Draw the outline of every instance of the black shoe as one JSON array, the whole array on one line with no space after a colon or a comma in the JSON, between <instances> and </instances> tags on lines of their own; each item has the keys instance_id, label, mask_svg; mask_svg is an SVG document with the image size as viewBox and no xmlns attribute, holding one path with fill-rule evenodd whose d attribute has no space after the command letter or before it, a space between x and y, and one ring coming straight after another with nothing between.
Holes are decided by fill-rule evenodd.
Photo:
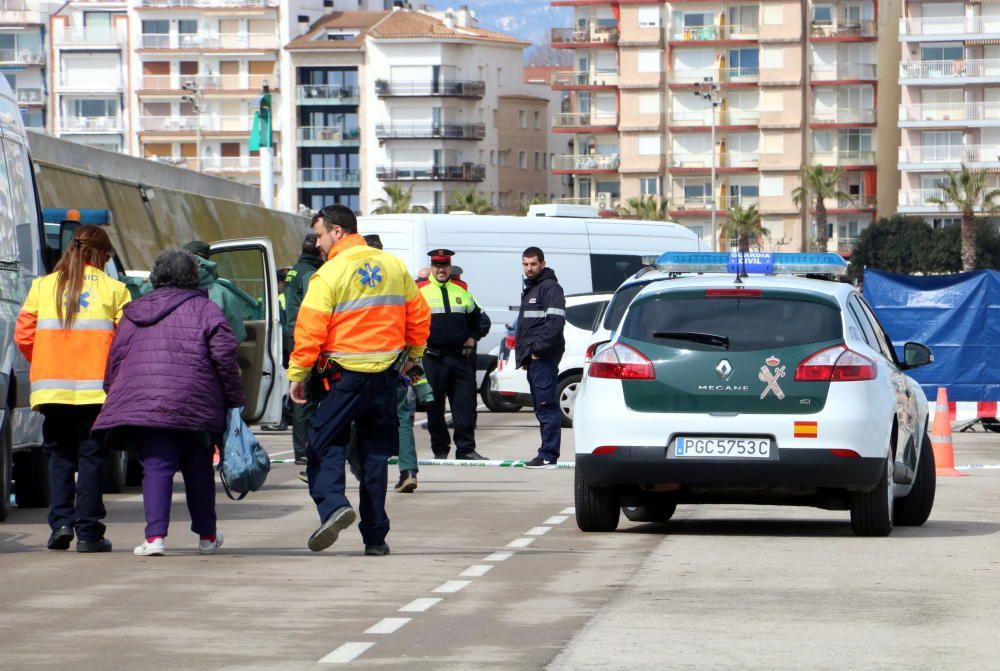
<instances>
[{"instance_id":1,"label":"black shoe","mask_svg":"<svg viewBox=\"0 0 1000 671\"><path fill-rule=\"evenodd\" d=\"M307 465L308 461L306 457L296 457L294 461L295 466L296 465Z\"/></svg>"},{"instance_id":2,"label":"black shoe","mask_svg":"<svg viewBox=\"0 0 1000 671\"><path fill-rule=\"evenodd\" d=\"M309 549L316 552L326 549L336 541L340 532L350 527L357 518L355 511L349 506L343 506L333 512L311 536L308 541Z\"/></svg>"},{"instance_id":3,"label":"black shoe","mask_svg":"<svg viewBox=\"0 0 1000 671\"><path fill-rule=\"evenodd\" d=\"M447 459L448 457L448 452L435 452L434 455L434 459Z\"/></svg>"},{"instance_id":4,"label":"black shoe","mask_svg":"<svg viewBox=\"0 0 1000 671\"><path fill-rule=\"evenodd\" d=\"M76 546L76 551L79 553L97 553L112 552L112 543L107 539L103 537L96 541L92 541L78 540Z\"/></svg>"},{"instance_id":5,"label":"black shoe","mask_svg":"<svg viewBox=\"0 0 1000 671\"><path fill-rule=\"evenodd\" d=\"M286 424L279 424L277 425L261 425L260 428L261 431L270 432L276 432L287 431L288 428Z\"/></svg>"},{"instance_id":6,"label":"black shoe","mask_svg":"<svg viewBox=\"0 0 1000 671\"><path fill-rule=\"evenodd\" d=\"M413 470L400 471L400 477L393 489L398 493L411 493L418 487L417 476L417 472Z\"/></svg>"},{"instance_id":7,"label":"black shoe","mask_svg":"<svg viewBox=\"0 0 1000 671\"><path fill-rule=\"evenodd\" d=\"M472 450L465 452L456 454L456 459L461 460L488 460L488 458L480 454L474 450Z\"/></svg>"},{"instance_id":8,"label":"black shoe","mask_svg":"<svg viewBox=\"0 0 1000 671\"><path fill-rule=\"evenodd\" d=\"M47 543L48 550L68 550L74 537L74 531L72 527L68 526L62 526L52 531Z\"/></svg>"},{"instance_id":9,"label":"black shoe","mask_svg":"<svg viewBox=\"0 0 1000 671\"><path fill-rule=\"evenodd\" d=\"M297 476L299 480L307 484L308 484L308 479L307 472L305 471L301 471Z\"/></svg>"},{"instance_id":10,"label":"black shoe","mask_svg":"<svg viewBox=\"0 0 1000 671\"><path fill-rule=\"evenodd\" d=\"M385 556L390 554L390 550L389 545L383 542L381 545L366 545L364 554L367 556Z\"/></svg>"},{"instance_id":11,"label":"black shoe","mask_svg":"<svg viewBox=\"0 0 1000 671\"><path fill-rule=\"evenodd\" d=\"M557 462L554 460L548 460L539 455L529 461L524 462L524 467L531 469L554 469L558 468Z\"/></svg>"}]
</instances>

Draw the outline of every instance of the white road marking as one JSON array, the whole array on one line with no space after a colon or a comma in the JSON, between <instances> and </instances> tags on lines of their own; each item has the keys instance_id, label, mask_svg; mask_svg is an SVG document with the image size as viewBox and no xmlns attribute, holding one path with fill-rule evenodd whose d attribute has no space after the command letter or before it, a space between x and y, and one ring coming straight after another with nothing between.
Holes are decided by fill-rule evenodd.
<instances>
[{"instance_id":1,"label":"white road marking","mask_svg":"<svg viewBox=\"0 0 1000 671\"><path fill-rule=\"evenodd\" d=\"M524 548L529 546L534 542L535 538L522 537L514 540L508 543L506 547L519 548Z\"/></svg>"},{"instance_id":2,"label":"white road marking","mask_svg":"<svg viewBox=\"0 0 1000 671\"><path fill-rule=\"evenodd\" d=\"M559 513L562 515L571 515L575 514L575 507L569 507L564 509Z\"/></svg>"},{"instance_id":3,"label":"white road marking","mask_svg":"<svg viewBox=\"0 0 1000 671\"><path fill-rule=\"evenodd\" d=\"M552 527L546 526L537 526L539 527L534 527L526 532L525 533L526 536L541 536L545 534L550 531Z\"/></svg>"},{"instance_id":4,"label":"white road marking","mask_svg":"<svg viewBox=\"0 0 1000 671\"><path fill-rule=\"evenodd\" d=\"M478 564L471 566L461 573L460 575L464 577L480 577L484 575L492 569L494 565L484 564Z\"/></svg>"},{"instance_id":5,"label":"white road marking","mask_svg":"<svg viewBox=\"0 0 1000 671\"><path fill-rule=\"evenodd\" d=\"M491 561L496 562L503 561L509 558L515 554L510 551L498 551L484 558L483 561Z\"/></svg>"},{"instance_id":6,"label":"white road marking","mask_svg":"<svg viewBox=\"0 0 1000 671\"><path fill-rule=\"evenodd\" d=\"M393 633L412 620L412 618L385 618L372 626L363 633L367 634L389 634Z\"/></svg>"},{"instance_id":7,"label":"white road marking","mask_svg":"<svg viewBox=\"0 0 1000 671\"><path fill-rule=\"evenodd\" d=\"M431 591L437 593L455 593L461 590L470 584L473 581L465 580L449 580Z\"/></svg>"},{"instance_id":8,"label":"white road marking","mask_svg":"<svg viewBox=\"0 0 1000 671\"><path fill-rule=\"evenodd\" d=\"M443 600L443 598L418 598L399 609L399 612L425 612L435 605Z\"/></svg>"},{"instance_id":9,"label":"white road marking","mask_svg":"<svg viewBox=\"0 0 1000 671\"><path fill-rule=\"evenodd\" d=\"M421 428L426 427L429 420L425 419L415 423L414 426ZM476 408L477 412L483 412L489 409L483 404L479 404ZM447 411L444 415L446 421L450 421L452 418L452 413Z\"/></svg>"},{"instance_id":10,"label":"white road marking","mask_svg":"<svg viewBox=\"0 0 1000 671\"><path fill-rule=\"evenodd\" d=\"M346 642L317 662L321 664L329 664L348 663L352 661L371 647L376 644L373 642Z\"/></svg>"},{"instance_id":11,"label":"white road marking","mask_svg":"<svg viewBox=\"0 0 1000 671\"><path fill-rule=\"evenodd\" d=\"M287 450L285 451L269 453L268 453L270 457L276 457L287 454L291 454L294 453L294 450Z\"/></svg>"},{"instance_id":12,"label":"white road marking","mask_svg":"<svg viewBox=\"0 0 1000 671\"><path fill-rule=\"evenodd\" d=\"M556 525L560 524L564 522L569 518L565 515L559 515L557 516L553 516L547 519L543 524L548 525Z\"/></svg>"}]
</instances>

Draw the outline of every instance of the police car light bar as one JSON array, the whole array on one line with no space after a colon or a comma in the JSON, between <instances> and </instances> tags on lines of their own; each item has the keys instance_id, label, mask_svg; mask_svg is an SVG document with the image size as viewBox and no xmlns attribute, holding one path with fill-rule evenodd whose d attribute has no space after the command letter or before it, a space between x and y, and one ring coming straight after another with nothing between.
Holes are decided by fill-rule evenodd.
<instances>
[{"instance_id":1,"label":"police car light bar","mask_svg":"<svg viewBox=\"0 0 1000 671\"><path fill-rule=\"evenodd\" d=\"M744 271L749 274L820 274L841 276L846 273L848 265L845 259L835 253L708 252L666 252L659 257L656 265L661 271L681 273L734 273Z\"/></svg>"}]
</instances>

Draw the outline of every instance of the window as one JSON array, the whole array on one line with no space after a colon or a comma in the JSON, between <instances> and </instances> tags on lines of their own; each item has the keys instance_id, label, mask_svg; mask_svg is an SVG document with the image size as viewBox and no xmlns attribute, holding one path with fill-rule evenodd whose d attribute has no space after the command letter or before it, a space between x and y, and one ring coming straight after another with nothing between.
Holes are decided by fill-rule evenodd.
<instances>
[{"instance_id":1,"label":"window","mask_svg":"<svg viewBox=\"0 0 1000 671\"><path fill-rule=\"evenodd\" d=\"M640 194L644 196L649 195L660 195L660 179L657 177L644 177L639 179L640 189Z\"/></svg>"},{"instance_id":2,"label":"window","mask_svg":"<svg viewBox=\"0 0 1000 671\"><path fill-rule=\"evenodd\" d=\"M182 20L178 20L178 33L182 35L197 34L198 32L198 21L196 20L180 19Z\"/></svg>"},{"instance_id":3,"label":"window","mask_svg":"<svg viewBox=\"0 0 1000 671\"><path fill-rule=\"evenodd\" d=\"M496 166L496 154L495 150L490 150L490 165L492 166Z\"/></svg>"},{"instance_id":4,"label":"window","mask_svg":"<svg viewBox=\"0 0 1000 671\"><path fill-rule=\"evenodd\" d=\"M19 256L17 232L14 219L11 210L6 206L11 202L13 195L13 190L10 177L3 162L0 162L0 204L4 205L0 209L0 261L9 262L19 261ZM6 110L7 104L5 100L0 100L0 109ZM5 138L4 143L8 142Z\"/></svg>"},{"instance_id":5,"label":"window","mask_svg":"<svg viewBox=\"0 0 1000 671\"><path fill-rule=\"evenodd\" d=\"M536 151L534 154L534 170L540 170L544 169L543 160L543 156L541 152Z\"/></svg>"},{"instance_id":6,"label":"window","mask_svg":"<svg viewBox=\"0 0 1000 671\"><path fill-rule=\"evenodd\" d=\"M573 327L590 332L592 331L597 318L607 304L607 301L596 301L592 302L566 307L566 321Z\"/></svg>"},{"instance_id":7,"label":"window","mask_svg":"<svg viewBox=\"0 0 1000 671\"><path fill-rule=\"evenodd\" d=\"M759 74L759 53L757 48L742 48L740 49L730 49L729 54L728 65L735 76L747 76Z\"/></svg>"},{"instance_id":8,"label":"window","mask_svg":"<svg viewBox=\"0 0 1000 671\"><path fill-rule=\"evenodd\" d=\"M864 314L870 322L873 331L878 342L878 348L888 360L894 363L898 363L891 340L885 332L871 308L861 297L854 297L857 302L861 307Z\"/></svg>"},{"instance_id":9,"label":"window","mask_svg":"<svg viewBox=\"0 0 1000 671\"><path fill-rule=\"evenodd\" d=\"M637 51L637 71L641 73L657 73L662 71L661 60L661 52L658 50L642 49Z\"/></svg>"},{"instance_id":10,"label":"window","mask_svg":"<svg viewBox=\"0 0 1000 671\"><path fill-rule=\"evenodd\" d=\"M658 135L640 135L638 138L638 154L642 156L660 155L661 151L661 137Z\"/></svg>"},{"instance_id":11,"label":"window","mask_svg":"<svg viewBox=\"0 0 1000 671\"><path fill-rule=\"evenodd\" d=\"M527 169L527 152L523 150L518 151L518 169Z\"/></svg>"},{"instance_id":12,"label":"window","mask_svg":"<svg viewBox=\"0 0 1000 671\"><path fill-rule=\"evenodd\" d=\"M25 147L17 140L11 137L5 137L3 143L7 172L10 180L11 212L16 233L19 260L22 267L29 272L34 272L38 255L36 251L39 247L38 234L38 213L36 207L32 169Z\"/></svg>"},{"instance_id":13,"label":"window","mask_svg":"<svg viewBox=\"0 0 1000 671\"><path fill-rule=\"evenodd\" d=\"M534 130L542 130L541 118L541 114L538 110L533 112Z\"/></svg>"},{"instance_id":14,"label":"window","mask_svg":"<svg viewBox=\"0 0 1000 671\"><path fill-rule=\"evenodd\" d=\"M660 12L659 7L654 7L645 6L638 9L638 28L656 28L660 27Z\"/></svg>"},{"instance_id":15,"label":"window","mask_svg":"<svg viewBox=\"0 0 1000 671\"><path fill-rule=\"evenodd\" d=\"M613 291L619 287L623 281L630 277L643 267L642 257L623 254L590 254L593 292Z\"/></svg>"},{"instance_id":16,"label":"window","mask_svg":"<svg viewBox=\"0 0 1000 671\"><path fill-rule=\"evenodd\" d=\"M497 87L502 89L503 85L503 73L501 67L497 67L496 72Z\"/></svg>"},{"instance_id":17,"label":"window","mask_svg":"<svg viewBox=\"0 0 1000 671\"><path fill-rule=\"evenodd\" d=\"M814 5L813 10L813 23L828 23L832 24L833 20L833 7L830 5Z\"/></svg>"},{"instance_id":18,"label":"window","mask_svg":"<svg viewBox=\"0 0 1000 671\"><path fill-rule=\"evenodd\" d=\"M527 112L524 110L518 110L518 127L522 129L527 129Z\"/></svg>"},{"instance_id":19,"label":"window","mask_svg":"<svg viewBox=\"0 0 1000 671\"><path fill-rule=\"evenodd\" d=\"M964 48L960 43L953 45L944 45L922 46L920 60L929 61L947 61L960 60L964 58ZM941 73L930 73L933 74L943 74ZM950 71L946 74L951 74Z\"/></svg>"}]
</instances>

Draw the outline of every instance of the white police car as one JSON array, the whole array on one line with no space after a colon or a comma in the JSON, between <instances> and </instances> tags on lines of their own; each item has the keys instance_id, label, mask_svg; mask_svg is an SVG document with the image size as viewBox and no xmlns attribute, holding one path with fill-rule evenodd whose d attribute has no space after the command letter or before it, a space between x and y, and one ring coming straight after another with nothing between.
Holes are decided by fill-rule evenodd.
<instances>
[{"instance_id":1,"label":"white police car","mask_svg":"<svg viewBox=\"0 0 1000 671\"><path fill-rule=\"evenodd\" d=\"M922 525L930 515L935 493L935 470L927 429L927 401L922 389L902 371L932 362L931 350L918 343L906 343L902 362L870 307L852 286L831 280L798 277L794 274L842 275L847 265L837 254L789 254L667 253L658 262L663 272L701 273L648 284L632 300L610 342L596 349L579 391L574 412L576 521L582 531L615 530L622 507L632 521L668 520L678 504L732 502L810 506L850 511L852 528L857 535L884 536L896 525ZM736 267L758 274L737 278Z\"/></svg>"}]
</instances>

